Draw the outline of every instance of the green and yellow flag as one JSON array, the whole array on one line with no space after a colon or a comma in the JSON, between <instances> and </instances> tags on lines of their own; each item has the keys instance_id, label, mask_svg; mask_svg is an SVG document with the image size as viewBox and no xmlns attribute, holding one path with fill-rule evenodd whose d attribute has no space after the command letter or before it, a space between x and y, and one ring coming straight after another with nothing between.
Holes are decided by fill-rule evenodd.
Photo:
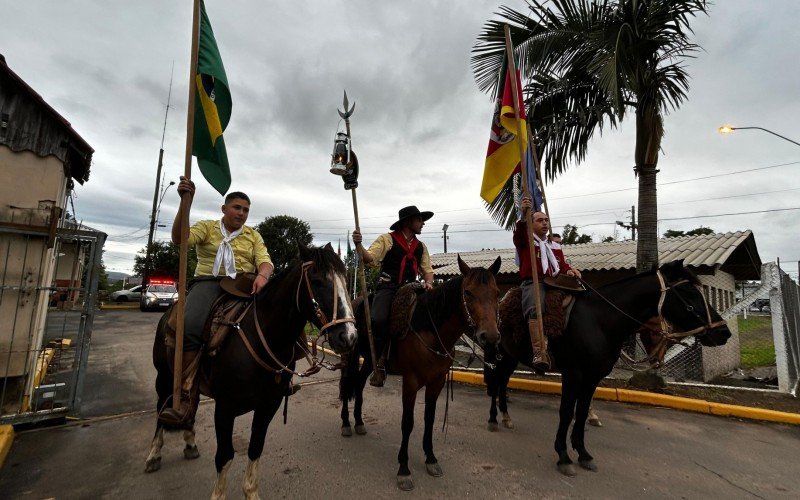
<instances>
[{"instance_id":1,"label":"green and yellow flag","mask_svg":"<svg viewBox=\"0 0 800 500\"><path fill-rule=\"evenodd\" d=\"M198 60L195 78L196 90L193 143L192 154L197 157L199 167L204 177L221 195L225 195L231 183L231 177L223 135L231 116L232 102L225 71L209 19L206 13L204 2L201 0L201 14L199 34Z\"/></svg>"}]
</instances>

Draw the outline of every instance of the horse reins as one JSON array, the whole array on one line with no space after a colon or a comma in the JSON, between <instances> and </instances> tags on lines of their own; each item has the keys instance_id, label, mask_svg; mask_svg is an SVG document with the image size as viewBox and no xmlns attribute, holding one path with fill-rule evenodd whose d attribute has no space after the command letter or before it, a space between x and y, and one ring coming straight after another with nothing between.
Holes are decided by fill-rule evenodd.
<instances>
[{"instance_id":1,"label":"horse reins","mask_svg":"<svg viewBox=\"0 0 800 500\"><path fill-rule=\"evenodd\" d=\"M643 322L625 312L582 278L577 278L581 283L621 314L639 325L659 335L659 339L653 351L641 360L633 360L623 352L623 358L631 363L640 364L647 362L656 367L660 365L667 350L673 345L682 344L683 339L700 334L727 324L726 320L712 321L710 309L705 295L700 291L706 314L705 320L694 311L694 307L687 303L683 296L674 288L680 285L692 282L687 279L668 284L659 270L655 272L659 282L660 294L657 310L657 315L660 321L661 329L657 331L649 327ZM670 324L664 317L662 311L667 293L670 289L686 308L690 312L701 322L706 321L704 325L685 332L675 332Z\"/></svg>"},{"instance_id":2,"label":"horse reins","mask_svg":"<svg viewBox=\"0 0 800 500\"><path fill-rule=\"evenodd\" d=\"M258 364L269 372L277 374L288 373L301 377L305 377L315 374L323 368L330 370L335 370L341 368L341 363L333 364L317 358L318 342L327 335L326 329L339 324L356 322L354 318L337 318L338 312L338 286L333 286L333 319L329 320L316 300L314 292L311 286L308 274L309 269L314 266L314 262L303 262L302 267L302 272L298 283L296 295L296 307L298 312L302 312L299 300L301 285L305 282L315 316L321 324L318 337L312 344L311 354L298 340L296 343L304 353L310 366L307 370L301 373L293 370L276 356L269 345L259 323L256 300L255 296L236 321L234 325L247 350ZM274 363L278 365L279 369L272 367L259 356L248 340L243 330L240 326L240 322L248 311L252 305L254 323L259 340L262 346Z\"/></svg>"}]
</instances>

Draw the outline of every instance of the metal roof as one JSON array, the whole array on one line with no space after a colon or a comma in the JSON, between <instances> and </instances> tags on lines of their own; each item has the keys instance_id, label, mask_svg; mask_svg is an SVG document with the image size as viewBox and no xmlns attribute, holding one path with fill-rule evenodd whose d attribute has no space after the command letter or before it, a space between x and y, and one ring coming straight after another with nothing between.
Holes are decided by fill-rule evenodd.
<instances>
[{"instance_id":1,"label":"metal roof","mask_svg":"<svg viewBox=\"0 0 800 500\"><path fill-rule=\"evenodd\" d=\"M761 262L751 230L730 233L664 238L659 239L659 262L664 263L683 259L686 266L698 268L702 267L719 268L734 275L736 280L751 279L760 279ZM633 270L636 266L636 241L630 240L606 243L591 243L564 246L564 252L571 265L581 270L592 271ZM515 249L486 250L460 253L461 257L468 265L488 267L498 255L502 257L501 273L514 273L519 271L515 259ZM431 255L431 260L437 277L459 274L455 253Z\"/></svg>"}]
</instances>

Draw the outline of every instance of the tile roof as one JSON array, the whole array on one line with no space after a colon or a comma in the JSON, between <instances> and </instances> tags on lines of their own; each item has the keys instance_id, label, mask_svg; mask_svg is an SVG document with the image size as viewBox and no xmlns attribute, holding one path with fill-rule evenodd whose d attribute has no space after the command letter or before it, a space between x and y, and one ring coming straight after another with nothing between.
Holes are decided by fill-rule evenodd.
<instances>
[{"instance_id":1,"label":"tile roof","mask_svg":"<svg viewBox=\"0 0 800 500\"><path fill-rule=\"evenodd\" d=\"M759 279L761 263L752 231L747 230L729 233L665 238L659 239L659 261L664 263L682 259L688 267L719 267L723 270L734 274L735 279ZM590 243L565 246L565 253L571 265L579 269L589 271L603 271L635 269L636 261L636 242L630 240L605 243ZM513 273L519 271L515 261L515 249L502 249L459 253L467 265L488 267L498 255L502 257L501 273ZM432 254L431 259L437 276L455 275L459 272L456 260L456 253Z\"/></svg>"}]
</instances>

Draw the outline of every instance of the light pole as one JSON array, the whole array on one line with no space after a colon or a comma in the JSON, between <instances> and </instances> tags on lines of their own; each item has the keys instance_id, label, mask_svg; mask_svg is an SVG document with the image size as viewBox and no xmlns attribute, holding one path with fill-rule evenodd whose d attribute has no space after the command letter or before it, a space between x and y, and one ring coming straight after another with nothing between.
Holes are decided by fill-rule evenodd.
<instances>
[{"instance_id":1,"label":"light pole","mask_svg":"<svg viewBox=\"0 0 800 500\"><path fill-rule=\"evenodd\" d=\"M741 130L754 129L763 131L778 137L794 144L800 146L800 142L795 141L784 136L762 127L753 126L741 127L735 127L728 125L724 125L719 127L718 131L723 134L729 134L737 130Z\"/></svg>"},{"instance_id":2,"label":"light pole","mask_svg":"<svg viewBox=\"0 0 800 500\"><path fill-rule=\"evenodd\" d=\"M444 224L442 229L443 231L444 251L444 253L447 253L447 238L448 240L447 231L449 227L449 225L448 224Z\"/></svg>"}]
</instances>

